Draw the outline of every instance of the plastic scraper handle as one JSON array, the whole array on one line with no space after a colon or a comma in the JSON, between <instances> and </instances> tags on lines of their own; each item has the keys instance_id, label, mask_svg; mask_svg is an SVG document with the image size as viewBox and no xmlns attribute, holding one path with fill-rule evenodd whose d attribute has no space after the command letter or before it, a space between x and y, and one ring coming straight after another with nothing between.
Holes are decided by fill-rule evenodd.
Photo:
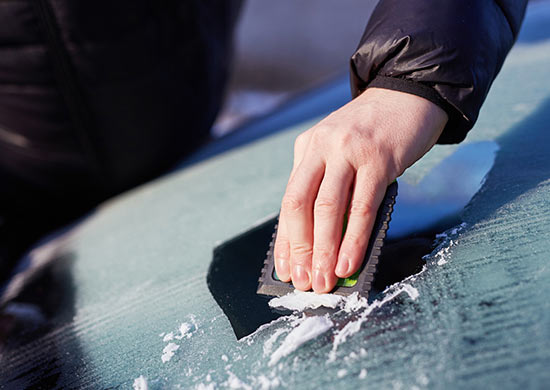
<instances>
[{"instance_id":1,"label":"plastic scraper handle","mask_svg":"<svg viewBox=\"0 0 550 390\"><path fill-rule=\"evenodd\" d=\"M345 279L339 279L332 293L342 295L349 295L357 291L363 297L367 298L372 286L377 269L382 246L383 247L397 194L397 183L395 180L387 189L383 200L378 210L377 215L369 241L364 260L359 271L350 277ZM294 291L294 286L289 282L283 282L277 276L275 271L273 250L277 232L277 225L276 225L259 280L259 285L256 293L271 296L281 296Z\"/></svg>"}]
</instances>

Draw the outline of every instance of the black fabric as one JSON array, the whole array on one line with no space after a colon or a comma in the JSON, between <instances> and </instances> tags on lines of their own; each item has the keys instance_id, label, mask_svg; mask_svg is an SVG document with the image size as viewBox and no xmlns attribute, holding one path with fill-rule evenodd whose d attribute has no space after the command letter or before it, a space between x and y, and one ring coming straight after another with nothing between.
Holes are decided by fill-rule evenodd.
<instances>
[{"instance_id":1,"label":"black fabric","mask_svg":"<svg viewBox=\"0 0 550 390\"><path fill-rule=\"evenodd\" d=\"M155 2L143 0L82 0L20 0L0 2L0 235L0 264L5 243L13 243L10 253L19 253L37 237L78 217L105 199L160 175L208 138L210 128L220 107L230 61L232 34L240 6L240 0L176 0Z\"/></svg>"},{"instance_id":2,"label":"black fabric","mask_svg":"<svg viewBox=\"0 0 550 390\"><path fill-rule=\"evenodd\" d=\"M443 143L454 143L462 141L477 119L480 108L518 33L528 0L442 0L438 1L424 0L409 1L397 0L381 0L372 14L358 48L351 58L351 73L353 93L355 97L370 86L399 90L427 98L442 107L449 115L449 121L438 142ZM441 100L426 92L426 87L433 89ZM400 81L391 82L384 78L392 78Z\"/></svg>"},{"instance_id":3,"label":"black fabric","mask_svg":"<svg viewBox=\"0 0 550 390\"><path fill-rule=\"evenodd\" d=\"M229 63L232 30L239 4L234 1L208 0L153 2L141 0L100 1L38 0L34 1L0 2L0 27L0 46L0 164L6 173L13 175L44 191L58 192L70 183L84 192L96 187L98 181L103 183L105 196L114 194L151 178L168 168L205 138L219 108ZM75 117L63 89L63 79L70 79L83 102L80 109L88 114L85 119L95 157L103 167L98 178L86 153ZM51 46L41 15L33 5L39 2L49 8L71 71L60 75L56 64L60 56Z\"/></svg>"}]
</instances>

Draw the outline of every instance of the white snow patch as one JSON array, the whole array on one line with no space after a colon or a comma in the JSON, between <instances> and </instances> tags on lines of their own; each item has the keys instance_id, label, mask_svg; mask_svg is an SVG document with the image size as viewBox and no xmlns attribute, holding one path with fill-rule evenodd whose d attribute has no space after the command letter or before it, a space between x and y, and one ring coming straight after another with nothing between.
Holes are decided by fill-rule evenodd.
<instances>
[{"instance_id":1,"label":"white snow patch","mask_svg":"<svg viewBox=\"0 0 550 390\"><path fill-rule=\"evenodd\" d=\"M345 298L344 309L347 312L354 312L359 310L368 306L367 298L362 297L356 292L353 293Z\"/></svg>"},{"instance_id":2,"label":"white snow patch","mask_svg":"<svg viewBox=\"0 0 550 390\"><path fill-rule=\"evenodd\" d=\"M275 343L281 334L288 332L288 329L282 328L280 328L275 330L271 336L266 340L264 344L263 351L264 356L266 356L270 354L272 350L274 343Z\"/></svg>"},{"instance_id":3,"label":"white snow patch","mask_svg":"<svg viewBox=\"0 0 550 390\"><path fill-rule=\"evenodd\" d=\"M340 369L339 371L338 369L337 376L338 378L342 378L347 375L347 370L345 369Z\"/></svg>"},{"instance_id":4,"label":"white snow patch","mask_svg":"<svg viewBox=\"0 0 550 390\"><path fill-rule=\"evenodd\" d=\"M280 317L266 324L261 325L258 329L251 334L239 340L238 342L243 342L250 346L254 343L256 336L268 329L279 323L289 323L293 327L299 323L301 318L293 314L294 315L284 316Z\"/></svg>"},{"instance_id":5,"label":"white snow patch","mask_svg":"<svg viewBox=\"0 0 550 390\"><path fill-rule=\"evenodd\" d=\"M192 325L188 323L182 323L179 328L179 334L174 337L179 340L185 338L183 337L190 338L192 334L191 333Z\"/></svg>"},{"instance_id":6,"label":"white snow patch","mask_svg":"<svg viewBox=\"0 0 550 390\"><path fill-rule=\"evenodd\" d=\"M228 362L229 360L228 356L224 354L221 356L221 358L224 362Z\"/></svg>"},{"instance_id":7,"label":"white snow patch","mask_svg":"<svg viewBox=\"0 0 550 390\"><path fill-rule=\"evenodd\" d=\"M142 375L139 376L139 377L135 379L132 386L134 390L148 390L148 384L146 378Z\"/></svg>"},{"instance_id":8,"label":"white snow patch","mask_svg":"<svg viewBox=\"0 0 550 390\"><path fill-rule=\"evenodd\" d=\"M359 379L365 379L367 376L367 371L366 369L362 369L359 374Z\"/></svg>"},{"instance_id":9,"label":"white snow patch","mask_svg":"<svg viewBox=\"0 0 550 390\"><path fill-rule=\"evenodd\" d=\"M162 362L165 363L171 359L179 348L179 345L178 345L174 343L168 343L163 350L163 353L161 357Z\"/></svg>"},{"instance_id":10,"label":"white snow patch","mask_svg":"<svg viewBox=\"0 0 550 390\"><path fill-rule=\"evenodd\" d=\"M282 344L272 355L269 362L269 366L272 366L278 362L281 358L286 356L293 352L305 343L325 332L333 326L333 322L326 316L318 316L314 317L308 317L303 320L303 322L291 331L286 337Z\"/></svg>"},{"instance_id":11,"label":"white snow patch","mask_svg":"<svg viewBox=\"0 0 550 390\"><path fill-rule=\"evenodd\" d=\"M371 304L366 306L364 311L361 312L357 320L349 322L341 329L335 333L332 351L329 355L329 362L333 362L336 358L336 351L339 345L345 342L348 337L358 332L363 324L367 319L371 312L403 293L407 293L412 300L416 300L419 295L418 290L411 285L401 283L403 284L396 285L400 287L392 292L388 292L386 296L381 300L376 300Z\"/></svg>"},{"instance_id":12,"label":"white snow patch","mask_svg":"<svg viewBox=\"0 0 550 390\"><path fill-rule=\"evenodd\" d=\"M200 383L194 388L197 390L215 390L216 388L215 384L213 383L203 384L205 383Z\"/></svg>"},{"instance_id":13,"label":"white snow patch","mask_svg":"<svg viewBox=\"0 0 550 390\"><path fill-rule=\"evenodd\" d=\"M227 387L231 389L239 389L252 390L252 387L241 380L234 374L232 372L228 371L229 377L223 384Z\"/></svg>"},{"instance_id":14,"label":"white snow patch","mask_svg":"<svg viewBox=\"0 0 550 390\"><path fill-rule=\"evenodd\" d=\"M416 300L419 296L419 293L417 289L409 284L402 284L401 287L402 291L406 292L412 300Z\"/></svg>"},{"instance_id":15,"label":"white snow patch","mask_svg":"<svg viewBox=\"0 0 550 390\"><path fill-rule=\"evenodd\" d=\"M331 308L335 308L345 299L341 296L332 294L317 294L313 292L306 292L295 290L296 291L280 297L274 298L269 301L269 306L289 309L295 311L302 311L306 309L314 309L322 306Z\"/></svg>"},{"instance_id":16,"label":"white snow patch","mask_svg":"<svg viewBox=\"0 0 550 390\"><path fill-rule=\"evenodd\" d=\"M271 379L267 377L264 375L260 375L257 379L258 384L260 389L263 390L267 390L278 387L281 385L279 378L275 377L271 378Z\"/></svg>"},{"instance_id":17,"label":"white snow patch","mask_svg":"<svg viewBox=\"0 0 550 390\"><path fill-rule=\"evenodd\" d=\"M172 332L170 332L166 334L163 338L163 342L167 342L173 340L174 336L174 333Z\"/></svg>"}]
</instances>

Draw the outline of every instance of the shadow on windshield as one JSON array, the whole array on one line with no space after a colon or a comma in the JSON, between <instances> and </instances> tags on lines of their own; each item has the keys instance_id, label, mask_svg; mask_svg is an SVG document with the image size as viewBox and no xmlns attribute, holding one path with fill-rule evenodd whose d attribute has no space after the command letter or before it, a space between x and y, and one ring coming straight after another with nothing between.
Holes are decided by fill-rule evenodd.
<instances>
[{"instance_id":1,"label":"shadow on windshield","mask_svg":"<svg viewBox=\"0 0 550 390\"><path fill-rule=\"evenodd\" d=\"M3 294L0 310L0 387L24 389L61 388L80 388L79 373L83 370L82 364L84 354L76 338L64 328L71 323L75 313L75 295L76 287L73 280L72 271L74 256L68 253L54 251L38 261L35 265L11 280ZM32 251L27 257L34 256Z\"/></svg>"}]
</instances>

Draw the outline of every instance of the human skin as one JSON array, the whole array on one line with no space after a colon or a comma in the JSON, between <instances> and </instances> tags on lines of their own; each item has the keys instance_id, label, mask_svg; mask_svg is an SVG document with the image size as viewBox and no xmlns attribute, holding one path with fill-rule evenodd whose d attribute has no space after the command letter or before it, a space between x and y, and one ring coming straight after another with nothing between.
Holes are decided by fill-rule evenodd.
<instances>
[{"instance_id":1,"label":"human skin","mask_svg":"<svg viewBox=\"0 0 550 390\"><path fill-rule=\"evenodd\" d=\"M296 138L294 149L294 163L282 202L278 231L274 251L276 273L282 281L291 281L297 289L306 291L312 289L317 293L327 293L333 289L339 277L344 278L353 275L361 265L377 211L388 185L435 145L449 118L444 110L426 99L410 94L385 89L369 88L359 96ZM342 239L342 232L345 212L349 209L347 229Z\"/></svg>"}]
</instances>

